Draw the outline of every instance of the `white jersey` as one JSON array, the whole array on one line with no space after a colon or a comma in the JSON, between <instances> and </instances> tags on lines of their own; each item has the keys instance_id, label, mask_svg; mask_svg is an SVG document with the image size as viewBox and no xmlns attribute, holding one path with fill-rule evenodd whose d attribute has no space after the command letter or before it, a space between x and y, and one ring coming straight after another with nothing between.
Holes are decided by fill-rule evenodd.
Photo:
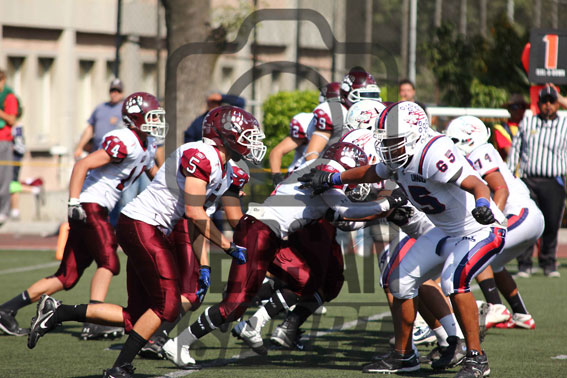
<instances>
[{"instance_id":1,"label":"white jersey","mask_svg":"<svg viewBox=\"0 0 567 378\"><path fill-rule=\"evenodd\" d=\"M414 206L425 213L434 225L450 236L464 236L482 229L486 227L475 220L471 213L475 206L475 199L473 195L461 189L459 185L468 176L475 176L482 180L478 174L460 153L450 139L434 131L431 137L424 140L416 147L416 151L408 165L393 172L383 163L379 163L376 167L377 174L381 177L387 177L391 175L407 194L409 199ZM491 199L491 209L499 224L493 224L498 227L505 227L506 223L505 218Z\"/></svg>"},{"instance_id":2,"label":"white jersey","mask_svg":"<svg viewBox=\"0 0 567 378\"><path fill-rule=\"evenodd\" d=\"M131 218L159 227L166 233L170 233L176 223L185 214L184 190L186 177L195 177L206 181L206 201L204 206L208 215L212 215L216 209L217 199L221 197L232 184L233 180L233 169L231 164L223 164L219 152L212 146L200 141L184 144L171 154L165 163L160 169L151 184L122 210L123 214Z\"/></svg>"},{"instance_id":3,"label":"white jersey","mask_svg":"<svg viewBox=\"0 0 567 378\"><path fill-rule=\"evenodd\" d=\"M311 135L307 136L307 130L311 121L314 117L313 113L303 112L295 115L290 122L290 131L289 136L295 140L301 143L295 150L294 157L292 162L288 168L288 170L293 170L293 168L298 166L297 163L302 157L309 142Z\"/></svg>"},{"instance_id":4,"label":"white jersey","mask_svg":"<svg viewBox=\"0 0 567 378\"><path fill-rule=\"evenodd\" d=\"M318 105L313 111L313 117L308 127L307 134L307 138L310 140L314 132L319 131L333 132L335 124L339 125L341 129L345 122L348 110L343 104L338 101L334 101L332 102L324 102Z\"/></svg>"},{"instance_id":5,"label":"white jersey","mask_svg":"<svg viewBox=\"0 0 567 378\"><path fill-rule=\"evenodd\" d=\"M308 163L296 171L276 187L273 193L261 204L250 204L247 214L253 216L267 225L282 239L286 239L289 234L300 229L306 225L325 216L326 212L331 209L341 216L347 218L363 218L387 210L387 201L383 200L374 202L351 202L345 194L343 186L337 186L319 195L312 197L311 189L300 189L301 183L296 179L307 172L312 164ZM345 169L337 162L328 160L323 163L323 170L335 172L341 172Z\"/></svg>"},{"instance_id":6,"label":"white jersey","mask_svg":"<svg viewBox=\"0 0 567 378\"><path fill-rule=\"evenodd\" d=\"M80 196L80 203L96 203L110 210L114 208L122 193L130 185L142 174L153 167L156 148L155 138L148 137L146 143L147 147L143 146L137 134L129 128L111 130L103 136L101 147L113 158L112 162L96 169L90 170L84 182Z\"/></svg>"},{"instance_id":7,"label":"white jersey","mask_svg":"<svg viewBox=\"0 0 567 378\"><path fill-rule=\"evenodd\" d=\"M499 171L502 175L508 187L509 193L504 211L506 215L512 214L517 216L525 206L526 208L526 202L531 201L529 189L519 178L514 177L496 149L490 143L485 143L470 152L467 158L480 175L484 177L488 174L495 171Z\"/></svg>"}]
</instances>

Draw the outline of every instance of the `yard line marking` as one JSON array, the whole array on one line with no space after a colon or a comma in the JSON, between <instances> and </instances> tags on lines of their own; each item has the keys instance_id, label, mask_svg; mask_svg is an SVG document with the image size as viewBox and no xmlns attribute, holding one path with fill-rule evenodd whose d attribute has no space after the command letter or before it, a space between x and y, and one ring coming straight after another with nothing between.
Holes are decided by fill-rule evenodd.
<instances>
[{"instance_id":1,"label":"yard line marking","mask_svg":"<svg viewBox=\"0 0 567 378\"><path fill-rule=\"evenodd\" d=\"M22 267L18 268L13 268L4 270L0 270L0 275L4 275L14 273L24 272L43 269L45 268L54 267L60 265L59 261L55 262L52 262L48 263L29 266Z\"/></svg>"}]
</instances>

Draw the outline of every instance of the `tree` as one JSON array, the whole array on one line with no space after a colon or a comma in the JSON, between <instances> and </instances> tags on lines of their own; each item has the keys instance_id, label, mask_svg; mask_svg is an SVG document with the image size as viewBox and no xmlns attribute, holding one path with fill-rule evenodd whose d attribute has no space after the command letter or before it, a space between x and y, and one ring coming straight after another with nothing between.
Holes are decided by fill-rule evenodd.
<instances>
[{"instance_id":1,"label":"tree","mask_svg":"<svg viewBox=\"0 0 567 378\"><path fill-rule=\"evenodd\" d=\"M175 111L177 116L174 124L168 121L170 128L170 132L175 132L177 146L181 140L183 132L194 118L204 111L206 93L210 90L210 80L218 54L196 54L186 58L176 67L168 67L166 74L166 83L165 102L167 114L171 115ZM161 0L164 6L167 32L166 40L168 53L168 63L177 49L189 43L204 42L225 43L226 33L222 27L216 28L211 28L210 15L211 11L210 0ZM172 104L173 70L177 68L177 102Z\"/></svg>"}]
</instances>

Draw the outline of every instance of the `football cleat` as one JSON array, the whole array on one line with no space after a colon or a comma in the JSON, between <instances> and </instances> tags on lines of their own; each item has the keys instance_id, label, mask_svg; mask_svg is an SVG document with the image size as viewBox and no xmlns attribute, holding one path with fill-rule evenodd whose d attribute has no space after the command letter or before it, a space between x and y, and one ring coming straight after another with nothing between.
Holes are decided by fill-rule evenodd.
<instances>
[{"instance_id":1,"label":"football cleat","mask_svg":"<svg viewBox=\"0 0 567 378\"><path fill-rule=\"evenodd\" d=\"M485 302L481 301L476 301L477 303L479 314L479 338L481 342L483 341L486 335L487 330L486 323L486 319L489 309L489 304Z\"/></svg>"},{"instance_id":2,"label":"football cleat","mask_svg":"<svg viewBox=\"0 0 567 378\"><path fill-rule=\"evenodd\" d=\"M454 378L475 378L484 377L490 375L490 369L488 364L488 360L484 352L481 353L474 350L468 352L460 370Z\"/></svg>"},{"instance_id":3,"label":"football cleat","mask_svg":"<svg viewBox=\"0 0 567 378\"><path fill-rule=\"evenodd\" d=\"M103 371L103 378L130 378L134 377L134 372L135 368L130 364L126 363L118 367L114 367Z\"/></svg>"},{"instance_id":4,"label":"football cleat","mask_svg":"<svg viewBox=\"0 0 567 378\"><path fill-rule=\"evenodd\" d=\"M436 360L432 360L431 365L433 369L445 369L454 367L460 364L465 359L467 350L465 341L464 339L460 339L456 336L450 336L446 339L449 346L440 348L441 354Z\"/></svg>"},{"instance_id":5,"label":"football cleat","mask_svg":"<svg viewBox=\"0 0 567 378\"><path fill-rule=\"evenodd\" d=\"M163 346L163 352L165 353L165 357L172 362L177 366L184 369L198 369L200 368L190 354L190 349L189 345L183 345L179 347L177 342L173 339L169 339Z\"/></svg>"},{"instance_id":6,"label":"football cleat","mask_svg":"<svg viewBox=\"0 0 567 378\"><path fill-rule=\"evenodd\" d=\"M233 328L232 332L233 336L237 337L243 341L255 352L261 355L267 355L268 351L263 342L260 331L253 328L248 321L241 321Z\"/></svg>"},{"instance_id":7,"label":"football cleat","mask_svg":"<svg viewBox=\"0 0 567 378\"><path fill-rule=\"evenodd\" d=\"M121 338L124 334L124 329L121 327L109 326L101 325L90 323L84 323L82 331L80 337L83 340L111 339Z\"/></svg>"},{"instance_id":8,"label":"football cleat","mask_svg":"<svg viewBox=\"0 0 567 378\"><path fill-rule=\"evenodd\" d=\"M432 344L436 341L436 337L434 333L430 328L422 317L418 313L414 322L413 332L412 332L414 344L417 345L425 345Z\"/></svg>"},{"instance_id":9,"label":"football cleat","mask_svg":"<svg viewBox=\"0 0 567 378\"><path fill-rule=\"evenodd\" d=\"M166 359L165 353L163 350L163 346L169 339L165 334L161 332L153 335L148 341L141 349L138 354L143 358L152 359Z\"/></svg>"},{"instance_id":10,"label":"football cleat","mask_svg":"<svg viewBox=\"0 0 567 378\"><path fill-rule=\"evenodd\" d=\"M502 304L489 304L489 309L486 318L486 328L488 329L493 327L497 324L507 322L512 316L506 307Z\"/></svg>"},{"instance_id":11,"label":"football cleat","mask_svg":"<svg viewBox=\"0 0 567 378\"><path fill-rule=\"evenodd\" d=\"M515 313L508 321L504 323L500 323L495 325L496 328L508 328L506 329L514 328L535 329L535 322L533 318L530 314Z\"/></svg>"},{"instance_id":12,"label":"football cleat","mask_svg":"<svg viewBox=\"0 0 567 378\"><path fill-rule=\"evenodd\" d=\"M408 372L413 372L420 369L420 364L418 355L413 351L409 354L403 355L394 350L387 355L382 359L364 366L363 365L362 373L379 373L386 374Z\"/></svg>"},{"instance_id":13,"label":"football cleat","mask_svg":"<svg viewBox=\"0 0 567 378\"><path fill-rule=\"evenodd\" d=\"M327 312L327 308L324 306L322 305L318 307L314 312L315 315L325 315Z\"/></svg>"},{"instance_id":14,"label":"football cleat","mask_svg":"<svg viewBox=\"0 0 567 378\"><path fill-rule=\"evenodd\" d=\"M285 318L284 322L275 328L270 339L275 345L290 349L294 348L299 350L303 350L304 346L300 340L301 334L304 333Z\"/></svg>"},{"instance_id":15,"label":"football cleat","mask_svg":"<svg viewBox=\"0 0 567 378\"><path fill-rule=\"evenodd\" d=\"M45 294L43 294L38 303L37 308L36 316L32 319L30 331L28 338L28 348L33 349L36 345L40 337L57 327L58 324L54 321L53 317L55 316L56 310L60 305L61 303L53 298Z\"/></svg>"},{"instance_id":16,"label":"football cleat","mask_svg":"<svg viewBox=\"0 0 567 378\"><path fill-rule=\"evenodd\" d=\"M440 358L444 351L447 347L441 347L438 343L428 354L424 356L420 356L420 363L427 364L431 365L430 364L434 361L438 360Z\"/></svg>"},{"instance_id":17,"label":"football cleat","mask_svg":"<svg viewBox=\"0 0 567 378\"><path fill-rule=\"evenodd\" d=\"M13 312L9 311L0 310L0 330L9 335L16 336L24 336L29 334L29 329L24 329L20 328L18 323Z\"/></svg>"}]
</instances>

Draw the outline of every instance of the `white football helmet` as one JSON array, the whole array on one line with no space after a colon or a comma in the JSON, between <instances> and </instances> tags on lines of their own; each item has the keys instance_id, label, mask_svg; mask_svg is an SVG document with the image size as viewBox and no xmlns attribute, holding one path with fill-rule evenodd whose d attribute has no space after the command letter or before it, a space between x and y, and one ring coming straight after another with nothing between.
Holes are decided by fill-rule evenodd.
<instances>
[{"instance_id":1,"label":"white football helmet","mask_svg":"<svg viewBox=\"0 0 567 378\"><path fill-rule=\"evenodd\" d=\"M405 165L415 153L418 143L423 142L429 138L433 132L429 125L428 117L424 110L420 106L413 102L407 101L401 101L391 105L383 111L376 126L376 130L381 138L376 138L380 141L379 152L383 161L387 165L393 170L397 169Z\"/></svg>"},{"instance_id":2,"label":"white football helmet","mask_svg":"<svg viewBox=\"0 0 567 378\"><path fill-rule=\"evenodd\" d=\"M376 122L382 112L387 107L380 102L373 100L363 100L353 104L349 109L346 118L346 127L352 130L357 129L367 129L374 132Z\"/></svg>"},{"instance_id":3,"label":"white football helmet","mask_svg":"<svg viewBox=\"0 0 567 378\"><path fill-rule=\"evenodd\" d=\"M490 130L479 118L472 116L462 116L452 120L444 133L454 142L457 147L463 154L467 155L477 147L486 143L487 143L490 136Z\"/></svg>"}]
</instances>

